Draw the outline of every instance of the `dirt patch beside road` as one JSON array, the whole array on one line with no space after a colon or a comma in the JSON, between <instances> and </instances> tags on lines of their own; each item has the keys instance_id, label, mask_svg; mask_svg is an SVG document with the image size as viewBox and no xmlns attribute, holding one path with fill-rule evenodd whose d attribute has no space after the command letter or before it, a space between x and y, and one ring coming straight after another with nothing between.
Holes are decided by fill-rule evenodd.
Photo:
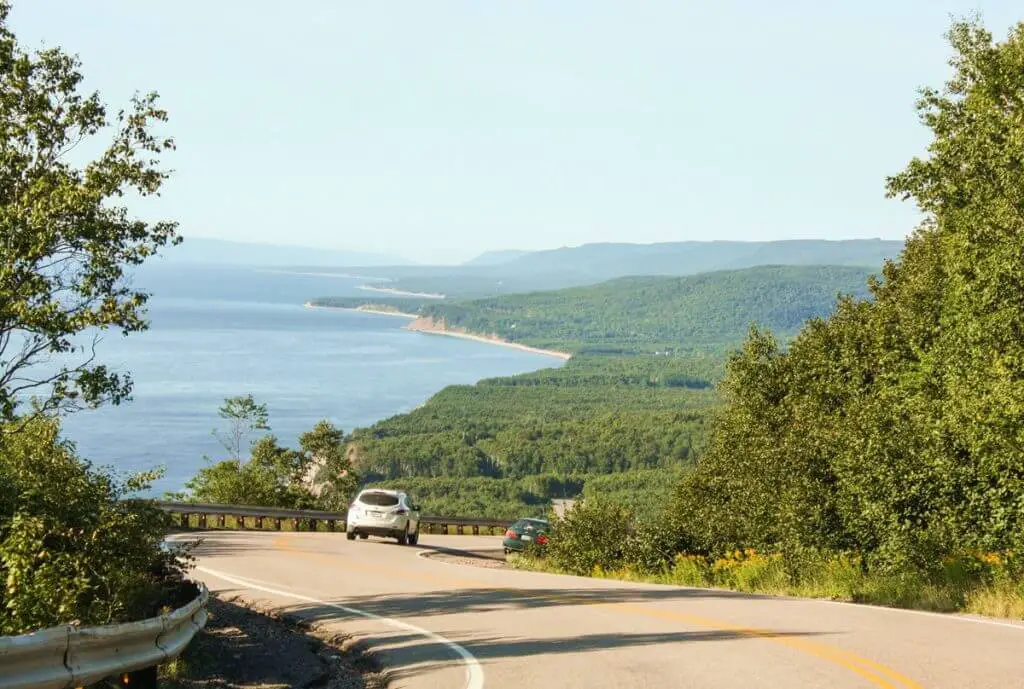
<instances>
[{"instance_id":1,"label":"dirt patch beside road","mask_svg":"<svg viewBox=\"0 0 1024 689\"><path fill-rule=\"evenodd\" d=\"M492 569L505 569L509 567L505 559L505 555L500 551L458 551L445 549L424 554L423 557L445 563L478 567Z\"/></svg>"},{"instance_id":2,"label":"dirt patch beside road","mask_svg":"<svg viewBox=\"0 0 1024 689\"><path fill-rule=\"evenodd\" d=\"M179 659L162 668L160 689L383 689L387 684L386 678L370 657L360 654L348 638L325 633L306 623L253 608L239 600L211 597L208 607L210 617L206 626Z\"/></svg>"}]
</instances>

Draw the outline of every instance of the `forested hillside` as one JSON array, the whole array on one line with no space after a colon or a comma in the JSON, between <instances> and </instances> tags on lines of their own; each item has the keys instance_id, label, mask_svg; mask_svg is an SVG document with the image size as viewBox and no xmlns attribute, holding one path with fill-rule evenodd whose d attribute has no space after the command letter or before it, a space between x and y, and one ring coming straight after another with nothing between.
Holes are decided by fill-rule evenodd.
<instances>
[{"instance_id":1,"label":"forested hillside","mask_svg":"<svg viewBox=\"0 0 1024 689\"><path fill-rule=\"evenodd\" d=\"M812 266L808 267L763 267L680 278L626 278L590 287L464 302L422 304L419 312L473 332L494 332L511 340L578 352L565 366L443 390L418 409L350 434L350 456L366 481L410 481L428 511L510 517L544 510L548 499L570 488L580 491L596 477L658 470L668 477L693 464L706 441L710 412L719 399L713 385L723 375L726 352L742 343L752 322L771 328L786 337L808 319L829 314L839 293L866 294L868 269ZM454 489L451 478L475 479ZM554 482L535 482L542 476L560 478Z\"/></svg>"},{"instance_id":2,"label":"forested hillside","mask_svg":"<svg viewBox=\"0 0 1024 689\"><path fill-rule=\"evenodd\" d=\"M769 333L754 332L730 359L721 389L724 396L699 464L682 477L670 507L651 526L635 521L618 505L594 500L555 530L547 566L582 574L613 571L677 583L721 586L780 593L793 592L896 605L1024 617L1024 173L1024 22L1000 45L977 23L956 23L950 33L955 74L942 89L925 89L917 107L934 136L926 158L917 158L887 182L890 195L914 199L926 216L897 263L888 264L866 300L844 299L831 317L811 321L786 348ZM595 543L596 523L634 531L622 549L599 549Z\"/></svg>"},{"instance_id":3,"label":"forested hillside","mask_svg":"<svg viewBox=\"0 0 1024 689\"><path fill-rule=\"evenodd\" d=\"M741 270L717 272L679 278L647 277L623 278L593 286L538 293L504 296L468 302L435 302L424 304L418 312L452 328L498 335L506 340L555 349L608 352L720 350L734 345L753 322L785 336L795 333L807 320L830 312L839 293L866 297L869 269L831 266L764 266Z\"/></svg>"}]
</instances>

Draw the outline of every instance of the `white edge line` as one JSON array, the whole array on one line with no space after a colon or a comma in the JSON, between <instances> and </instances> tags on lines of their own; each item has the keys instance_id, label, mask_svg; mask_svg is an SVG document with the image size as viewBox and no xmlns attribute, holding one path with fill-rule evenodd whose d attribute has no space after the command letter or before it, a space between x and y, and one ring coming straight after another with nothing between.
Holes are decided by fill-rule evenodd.
<instances>
[{"instance_id":1,"label":"white edge line","mask_svg":"<svg viewBox=\"0 0 1024 689\"><path fill-rule=\"evenodd\" d=\"M747 594L761 597L766 600L781 600L832 605L867 610L928 617L935 619L1007 628L1024 632L1024 624L969 616L962 614L934 612L860 603L793 596L774 596L767 594ZM613 579L595 579L590 577L518 570L507 570L519 572L524 575L535 574L557 577L577 578L592 581L609 581L655 588L670 588L742 594L743 593L726 589L718 589L645 582L630 582ZM435 562L455 567L467 567L467 565L436 560ZM426 560L433 560L425 555L434 551L421 550L416 554ZM172 536L166 540L178 540Z\"/></svg>"},{"instance_id":2,"label":"white edge line","mask_svg":"<svg viewBox=\"0 0 1024 689\"><path fill-rule=\"evenodd\" d=\"M476 658L465 648L459 644L429 630L404 622L343 605L332 603L296 593L264 586L215 570L196 565L196 570L210 575L230 583L276 595L288 597L337 609L358 616L382 622L399 629L416 633L448 647L460 657L466 671L465 689L484 689L484 672Z\"/></svg>"}]
</instances>

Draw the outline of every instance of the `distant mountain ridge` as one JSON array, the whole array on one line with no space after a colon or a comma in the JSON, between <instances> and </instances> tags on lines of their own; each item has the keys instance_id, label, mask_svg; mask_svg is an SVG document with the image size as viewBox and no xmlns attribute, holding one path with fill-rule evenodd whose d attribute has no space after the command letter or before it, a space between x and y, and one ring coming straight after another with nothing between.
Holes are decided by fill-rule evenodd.
<instances>
[{"instance_id":1,"label":"distant mountain ridge","mask_svg":"<svg viewBox=\"0 0 1024 689\"><path fill-rule=\"evenodd\" d=\"M487 266L504 264L527 255L532 252L521 250L494 250L487 251L462 264L464 266Z\"/></svg>"},{"instance_id":2,"label":"distant mountain ridge","mask_svg":"<svg viewBox=\"0 0 1024 689\"><path fill-rule=\"evenodd\" d=\"M185 237L183 242L178 246L166 248L160 254L163 261L174 263L288 267L295 266L370 267L383 266L413 266L412 262L398 256L354 251L336 250L285 244L266 244L200 237Z\"/></svg>"},{"instance_id":3,"label":"distant mountain ridge","mask_svg":"<svg viewBox=\"0 0 1024 689\"><path fill-rule=\"evenodd\" d=\"M606 279L631 275L680 275L752 267L758 265L835 265L880 267L885 259L895 257L903 248L903 241L873 239L850 240L788 240L745 242L739 241L691 241L645 244L615 243L597 243L528 253L504 264L505 269L539 271L569 270L596 275Z\"/></svg>"},{"instance_id":4,"label":"distant mountain ridge","mask_svg":"<svg viewBox=\"0 0 1024 689\"><path fill-rule=\"evenodd\" d=\"M879 272L885 260L898 257L904 246L903 241L874 239L850 240L790 240L751 242L727 241L693 241L647 244L592 244L526 253L503 262L455 266L393 266L376 270L377 274L390 278L387 287L414 292L436 292L455 298L473 298L590 285L629 276L655 276L678 277L725 270L736 270L768 265L785 266L819 265L857 267Z\"/></svg>"}]
</instances>

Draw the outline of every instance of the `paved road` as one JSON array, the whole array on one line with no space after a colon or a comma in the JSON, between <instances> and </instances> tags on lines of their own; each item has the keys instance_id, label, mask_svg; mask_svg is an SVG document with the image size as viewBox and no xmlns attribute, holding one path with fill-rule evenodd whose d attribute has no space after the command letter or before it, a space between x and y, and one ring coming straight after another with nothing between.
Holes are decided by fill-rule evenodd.
<instances>
[{"instance_id":1,"label":"paved road","mask_svg":"<svg viewBox=\"0 0 1024 689\"><path fill-rule=\"evenodd\" d=\"M209 532L198 552L199 576L213 590L269 604L363 639L392 671L393 686L414 689L517 689L535 687L577 689L682 688L737 689L811 687L881 687L893 689L1004 689L1024 686L1024 626L824 602L760 597L705 590L624 583L453 565L422 556L439 547L475 548L498 545L494 537L424 536L418 548L381 540L348 542L341 534Z\"/></svg>"}]
</instances>

